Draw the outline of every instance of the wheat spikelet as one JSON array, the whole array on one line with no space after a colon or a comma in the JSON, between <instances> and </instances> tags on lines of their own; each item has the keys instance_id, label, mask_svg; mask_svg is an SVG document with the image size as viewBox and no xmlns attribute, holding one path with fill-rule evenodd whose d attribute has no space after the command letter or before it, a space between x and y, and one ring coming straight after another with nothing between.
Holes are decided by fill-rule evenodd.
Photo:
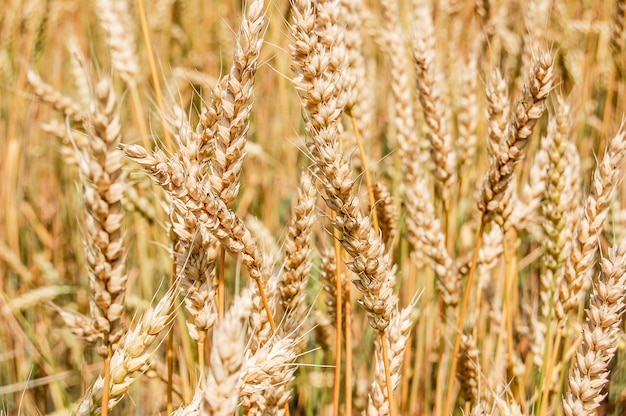
<instances>
[{"instance_id":1,"label":"wheat spikelet","mask_svg":"<svg viewBox=\"0 0 626 416\"><path fill-rule=\"evenodd\" d=\"M594 282L593 294L586 315L587 319L582 332L583 341L578 350L569 379L569 389L563 400L563 410L566 415L595 415L598 406L607 393L603 391L608 382L610 373L609 364L615 354L617 347L617 338L621 332L622 314L624 310L624 298L626 294L626 240L621 240L620 244L609 249L609 257L602 260L602 272Z\"/></svg>"},{"instance_id":2,"label":"wheat spikelet","mask_svg":"<svg viewBox=\"0 0 626 416\"><path fill-rule=\"evenodd\" d=\"M62 94L51 86L43 81L37 73L31 70L28 70L27 75L27 79L34 91L35 95L45 102L52 106L56 110L61 113L64 117L68 117L70 120L78 122L82 121L85 116L80 107L74 100Z\"/></svg>"}]
</instances>

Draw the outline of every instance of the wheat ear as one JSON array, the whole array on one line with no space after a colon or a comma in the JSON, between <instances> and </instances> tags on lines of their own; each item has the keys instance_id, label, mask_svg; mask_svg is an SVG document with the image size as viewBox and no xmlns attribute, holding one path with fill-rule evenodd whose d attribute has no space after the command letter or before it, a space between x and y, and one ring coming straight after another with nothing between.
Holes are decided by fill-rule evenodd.
<instances>
[{"instance_id":1,"label":"wheat ear","mask_svg":"<svg viewBox=\"0 0 626 416\"><path fill-rule=\"evenodd\" d=\"M240 397L241 404L246 414L259 416L269 414L284 415L284 405L288 402L290 395L290 390L283 388L293 380L296 368L294 364L296 357L294 340L290 338L272 339L266 343L253 354L246 356L241 372L241 379L242 383Z\"/></svg>"},{"instance_id":2,"label":"wheat ear","mask_svg":"<svg viewBox=\"0 0 626 416\"><path fill-rule=\"evenodd\" d=\"M589 307L586 313L586 322L583 328L582 336L583 340L578 350L569 379L569 389L563 400L563 409L566 416L581 415L595 415L600 403L607 393L603 391L609 380L610 371L609 364L614 357L617 346L617 339L621 332L622 314L625 308L624 299L626 292L626 240L622 239L618 245L610 248L608 258L602 259L602 272L594 282L594 288Z\"/></svg>"},{"instance_id":3,"label":"wheat ear","mask_svg":"<svg viewBox=\"0 0 626 416\"><path fill-rule=\"evenodd\" d=\"M387 342L389 353L389 371L391 375L392 393L399 385L402 373L402 366L407 342L413 322L412 320L415 307L415 300L405 308L394 315L386 332L387 338L376 338L375 343L375 375L369 391L367 411L363 413L368 416L387 415L391 412L390 407L393 403L389 398L386 382L385 367L381 342Z\"/></svg>"},{"instance_id":4,"label":"wheat ear","mask_svg":"<svg viewBox=\"0 0 626 416\"><path fill-rule=\"evenodd\" d=\"M143 317L134 330L126 332L118 348L111 359L111 375L109 388L110 394L108 405L109 409L113 408L122 398L132 384L136 381L138 372L150 361L151 355L147 350L154 342L160 334L164 332L171 320L174 298L174 290L170 289L161 299L156 306L145 312ZM96 415L102 412L102 400L105 383L104 377L99 377L82 400L76 412L77 416L90 415Z\"/></svg>"},{"instance_id":5,"label":"wheat ear","mask_svg":"<svg viewBox=\"0 0 626 416\"><path fill-rule=\"evenodd\" d=\"M183 217L176 222L183 223L187 221L197 221L218 240L224 248L234 254L240 254L242 262L248 268L250 277L255 281L273 332L275 328L271 309L267 301L264 287L270 275L269 265L265 256L260 250L256 242L242 220L231 210L227 207L223 200L214 194L210 184L198 181L196 172L190 172L181 160L180 154L169 158L160 149L150 154L141 145L132 145L125 148L126 154L140 165L171 197L177 213Z\"/></svg>"},{"instance_id":6,"label":"wheat ear","mask_svg":"<svg viewBox=\"0 0 626 416\"><path fill-rule=\"evenodd\" d=\"M312 138L309 148L323 192L323 197L327 205L334 213L333 226L342 234L340 242L353 261L347 264L357 277L354 281L355 286L363 293L361 304L369 316L370 325L376 330L381 338L388 398L393 401L388 350L385 331L394 313L398 300L392 289L395 282L395 271L390 256L384 252L384 244L369 219L362 214L360 200L352 195L354 184L350 177L351 169L339 146L339 137L342 127L340 118L349 98L349 92L341 89L343 85L341 78L346 62L342 31L337 22L337 2L332 0L313 3L304 0L295 2L293 10L294 23L291 27L295 42L291 47L293 67L297 75L293 82L303 95L302 104L308 114L307 129ZM338 377L336 377L333 402L338 406ZM394 405L390 403L391 414L395 415Z\"/></svg>"},{"instance_id":7,"label":"wheat ear","mask_svg":"<svg viewBox=\"0 0 626 416\"><path fill-rule=\"evenodd\" d=\"M447 251L445 237L443 233L441 223L436 215L428 186L424 178L418 178L406 191L407 226L409 242L414 246L419 242L423 245L426 255L431 259L435 273L439 279L438 286L442 296L443 303L449 308L457 305L460 299L461 277L457 270L454 262Z\"/></svg>"},{"instance_id":8,"label":"wheat ear","mask_svg":"<svg viewBox=\"0 0 626 416\"><path fill-rule=\"evenodd\" d=\"M239 176L241 172L249 124L254 88L254 78L258 65L258 59L263 40L263 36L265 28L265 13L263 0L251 0L246 3L243 17L238 34L234 59L227 76L221 80L220 85L213 91L213 101L216 108L207 110L210 116L201 123L209 135L213 134L211 142L213 146L209 180L216 194L227 204L234 200L238 193L239 187Z\"/></svg>"},{"instance_id":9,"label":"wheat ear","mask_svg":"<svg viewBox=\"0 0 626 416\"><path fill-rule=\"evenodd\" d=\"M359 278L353 282L364 295L361 304L369 314L372 327L382 332L388 324L395 302L392 287L395 281L394 270L389 256L384 254L384 245L372 226L369 218L362 215L359 198L350 196L355 185L350 178L351 169L339 147L340 117L347 101L347 92L339 90L341 73L345 60L345 52L341 32L335 23L326 25L324 21L316 22L316 12L320 19L336 16L336 3L332 1L318 4L303 1L296 3L294 10L295 23L291 28L296 41L292 48L294 67L299 72L293 83L304 93L303 104L308 112L307 128L313 139L310 148L323 187L326 204L336 213L335 227L343 233L342 244L345 249L355 260L347 265ZM325 66L315 71L315 65Z\"/></svg>"},{"instance_id":10,"label":"wheat ear","mask_svg":"<svg viewBox=\"0 0 626 416\"><path fill-rule=\"evenodd\" d=\"M552 56L546 52L539 56L536 60L527 83L524 88L523 97L519 99L506 131L500 142L497 154L492 157L490 168L483 183L479 205L479 209L487 216L487 220L494 220L501 224L508 218L511 212L511 182L513 178L516 166L523 158L525 149L534 126L543 113L545 106L545 101L553 85Z\"/></svg>"},{"instance_id":11,"label":"wheat ear","mask_svg":"<svg viewBox=\"0 0 626 416\"><path fill-rule=\"evenodd\" d=\"M413 44L413 54L417 78L418 96L423 109L424 117L429 128L428 137L431 147L431 157L434 163L433 175L442 191L442 197L444 204L449 203L450 189L456 181L456 154L453 148L452 138L448 131L444 108L441 97L441 90L436 79L434 33L434 27L430 11L426 6L418 8L416 13L418 21L416 25L419 29Z\"/></svg>"},{"instance_id":12,"label":"wheat ear","mask_svg":"<svg viewBox=\"0 0 626 416\"><path fill-rule=\"evenodd\" d=\"M566 170L568 165L567 155L568 143L567 135L569 124L568 114L569 106L559 97L557 110L550 122L547 135L542 139L541 146L545 151L549 159L547 174L546 191L542 199L541 211L542 217L542 227L544 231L542 265L540 277L540 301L539 310L540 322L536 324L537 332L532 347L535 355L534 359L536 366L542 366L543 358L545 329L550 320L551 311L554 305L554 297L562 276L562 266L569 252L568 229L565 225L568 207L567 176Z\"/></svg>"},{"instance_id":13,"label":"wheat ear","mask_svg":"<svg viewBox=\"0 0 626 416\"><path fill-rule=\"evenodd\" d=\"M623 122L617 134L609 141L608 146L602 159L595 170L590 192L586 200L582 217L579 222L572 244L570 255L565 265L564 278L559 286L559 295L555 310L558 320L565 320L567 312L579 305L583 285L589 278L596 257L598 246L598 236L602 229L607 218L610 202L617 187L620 170L620 164L626 152L626 122Z\"/></svg>"},{"instance_id":14,"label":"wheat ear","mask_svg":"<svg viewBox=\"0 0 626 416\"><path fill-rule=\"evenodd\" d=\"M304 173L301 178L301 182L298 191L298 199L292 214L292 222L289 228L285 246L286 253L282 276L279 285L282 306L285 314L283 325L283 331L291 336L296 336L298 330L303 327L307 311L306 289L312 264L311 259L311 241L312 229L315 219L315 205L317 193L309 173Z\"/></svg>"},{"instance_id":15,"label":"wheat ear","mask_svg":"<svg viewBox=\"0 0 626 416\"><path fill-rule=\"evenodd\" d=\"M97 15L103 28L107 33L107 40L110 50L113 66L120 76L127 84L132 85L136 83L136 78L139 71L139 63L137 58L136 49L135 37L132 30L133 26L130 16L130 12L128 8L128 2L121 0L99 0L95 2Z\"/></svg>"},{"instance_id":16,"label":"wheat ear","mask_svg":"<svg viewBox=\"0 0 626 416\"><path fill-rule=\"evenodd\" d=\"M245 334L244 325L249 317L252 305L249 293L243 292L233 304L226 314L223 321L218 324L214 332L211 359L211 364L204 390L204 409L209 415L224 416L232 415L237 409L241 377L243 368L245 349L244 338Z\"/></svg>"}]
</instances>

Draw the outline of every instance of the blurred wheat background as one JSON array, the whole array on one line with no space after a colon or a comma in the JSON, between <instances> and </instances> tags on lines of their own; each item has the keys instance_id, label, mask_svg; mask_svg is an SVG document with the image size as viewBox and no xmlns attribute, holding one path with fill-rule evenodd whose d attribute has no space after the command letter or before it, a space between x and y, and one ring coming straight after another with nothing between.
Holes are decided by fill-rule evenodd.
<instances>
[{"instance_id":1,"label":"blurred wheat background","mask_svg":"<svg viewBox=\"0 0 626 416\"><path fill-rule=\"evenodd\" d=\"M626 290L626 210L623 177L625 138L626 1L412 0L154 0L4 0L0 16L0 414L353 415L618 415L626 413L625 335L622 320Z\"/></svg>"}]
</instances>

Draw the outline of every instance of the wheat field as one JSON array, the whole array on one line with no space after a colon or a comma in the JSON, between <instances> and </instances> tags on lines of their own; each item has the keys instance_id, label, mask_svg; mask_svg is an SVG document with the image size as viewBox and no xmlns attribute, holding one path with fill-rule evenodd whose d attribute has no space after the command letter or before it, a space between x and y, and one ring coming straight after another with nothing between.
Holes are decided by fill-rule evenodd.
<instances>
[{"instance_id":1,"label":"wheat field","mask_svg":"<svg viewBox=\"0 0 626 416\"><path fill-rule=\"evenodd\" d=\"M236 0L4 0L0 18L0 415L539 415L626 415L626 337L622 320L626 290L626 184L623 178L626 149L626 1L545 0Z\"/></svg>"}]
</instances>

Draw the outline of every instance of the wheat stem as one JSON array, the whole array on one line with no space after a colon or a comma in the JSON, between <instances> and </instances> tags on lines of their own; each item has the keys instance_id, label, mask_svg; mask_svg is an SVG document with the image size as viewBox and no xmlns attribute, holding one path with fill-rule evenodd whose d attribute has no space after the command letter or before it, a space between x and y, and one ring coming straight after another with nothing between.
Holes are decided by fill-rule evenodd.
<instances>
[{"instance_id":1,"label":"wheat stem","mask_svg":"<svg viewBox=\"0 0 626 416\"><path fill-rule=\"evenodd\" d=\"M344 299L345 319L345 331L344 335L345 339L345 351L346 349L345 366L345 415L352 415L352 313L350 291L350 284L345 284L345 293L342 294Z\"/></svg>"},{"instance_id":2,"label":"wheat stem","mask_svg":"<svg viewBox=\"0 0 626 416\"><path fill-rule=\"evenodd\" d=\"M375 206L376 204L371 176L368 166L366 155L353 111L350 109L349 114L359 150L359 154L361 161L367 187L370 206L371 208L372 224L375 232L379 233L379 227L377 213Z\"/></svg>"},{"instance_id":3,"label":"wheat stem","mask_svg":"<svg viewBox=\"0 0 626 416\"><path fill-rule=\"evenodd\" d=\"M220 321L223 319L225 306L225 269L226 255L225 248L221 247L219 256L218 271L218 277L217 275L218 283L217 289L218 305L218 317Z\"/></svg>"},{"instance_id":4,"label":"wheat stem","mask_svg":"<svg viewBox=\"0 0 626 416\"><path fill-rule=\"evenodd\" d=\"M107 349L108 351L107 356L104 361L104 384L103 388L101 405L102 407L102 416L108 416L109 406L108 406L110 391L111 367L111 361L112 349L110 344Z\"/></svg>"},{"instance_id":5,"label":"wheat stem","mask_svg":"<svg viewBox=\"0 0 626 416\"><path fill-rule=\"evenodd\" d=\"M341 355L343 319L343 290L341 270L341 259L342 255L340 241L339 231L334 227L333 232L334 238L335 264L335 308L336 319L335 326L335 363L333 393L333 416L339 416L339 408L341 377ZM332 210L331 217L335 222L336 213Z\"/></svg>"},{"instance_id":6,"label":"wheat stem","mask_svg":"<svg viewBox=\"0 0 626 416\"><path fill-rule=\"evenodd\" d=\"M145 117L143 110L143 105L141 101L137 87L137 83L133 81L128 84L131 94L133 105L135 111L141 137L142 143L144 147L149 148L150 146L150 135L146 124Z\"/></svg>"},{"instance_id":7,"label":"wheat stem","mask_svg":"<svg viewBox=\"0 0 626 416\"><path fill-rule=\"evenodd\" d=\"M154 88L155 88L157 103L160 112L160 116L166 148L172 150L172 143L165 118L165 114L166 114L157 70L148 27L143 0L137 0L142 32L147 55ZM169 401L168 402L168 412L170 408Z\"/></svg>"},{"instance_id":8,"label":"wheat stem","mask_svg":"<svg viewBox=\"0 0 626 416\"><path fill-rule=\"evenodd\" d=\"M471 291L474 281L475 274L478 262L478 258L483 239L483 234L486 223L486 217L483 213L481 220L476 239L473 256L464 291L459 314L452 357L452 360L446 392L447 391L443 415L450 415L452 410L454 395L453 390L455 381L455 377L461 343L461 335L463 332L464 321Z\"/></svg>"},{"instance_id":9,"label":"wheat stem","mask_svg":"<svg viewBox=\"0 0 626 416\"><path fill-rule=\"evenodd\" d=\"M197 342L198 365L199 371L199 388L203 390L205 382L204 369L205 343L206 333L203 329L199 334L199 338Z\"/></svg>"},{"instance_id":10,"label":"wheat stem","mask_svg":"<svg viewBox=\"0 0 626 416\"><path fill-rule=\"evenodd\" d=\"M390 369L390 365L388 347L386 332L381 332L381 338L383 357L385 375L385 379L388 396L390 416L396 416L397 412L393 391L391 379Z\"/></svg>"}]
</instances>

